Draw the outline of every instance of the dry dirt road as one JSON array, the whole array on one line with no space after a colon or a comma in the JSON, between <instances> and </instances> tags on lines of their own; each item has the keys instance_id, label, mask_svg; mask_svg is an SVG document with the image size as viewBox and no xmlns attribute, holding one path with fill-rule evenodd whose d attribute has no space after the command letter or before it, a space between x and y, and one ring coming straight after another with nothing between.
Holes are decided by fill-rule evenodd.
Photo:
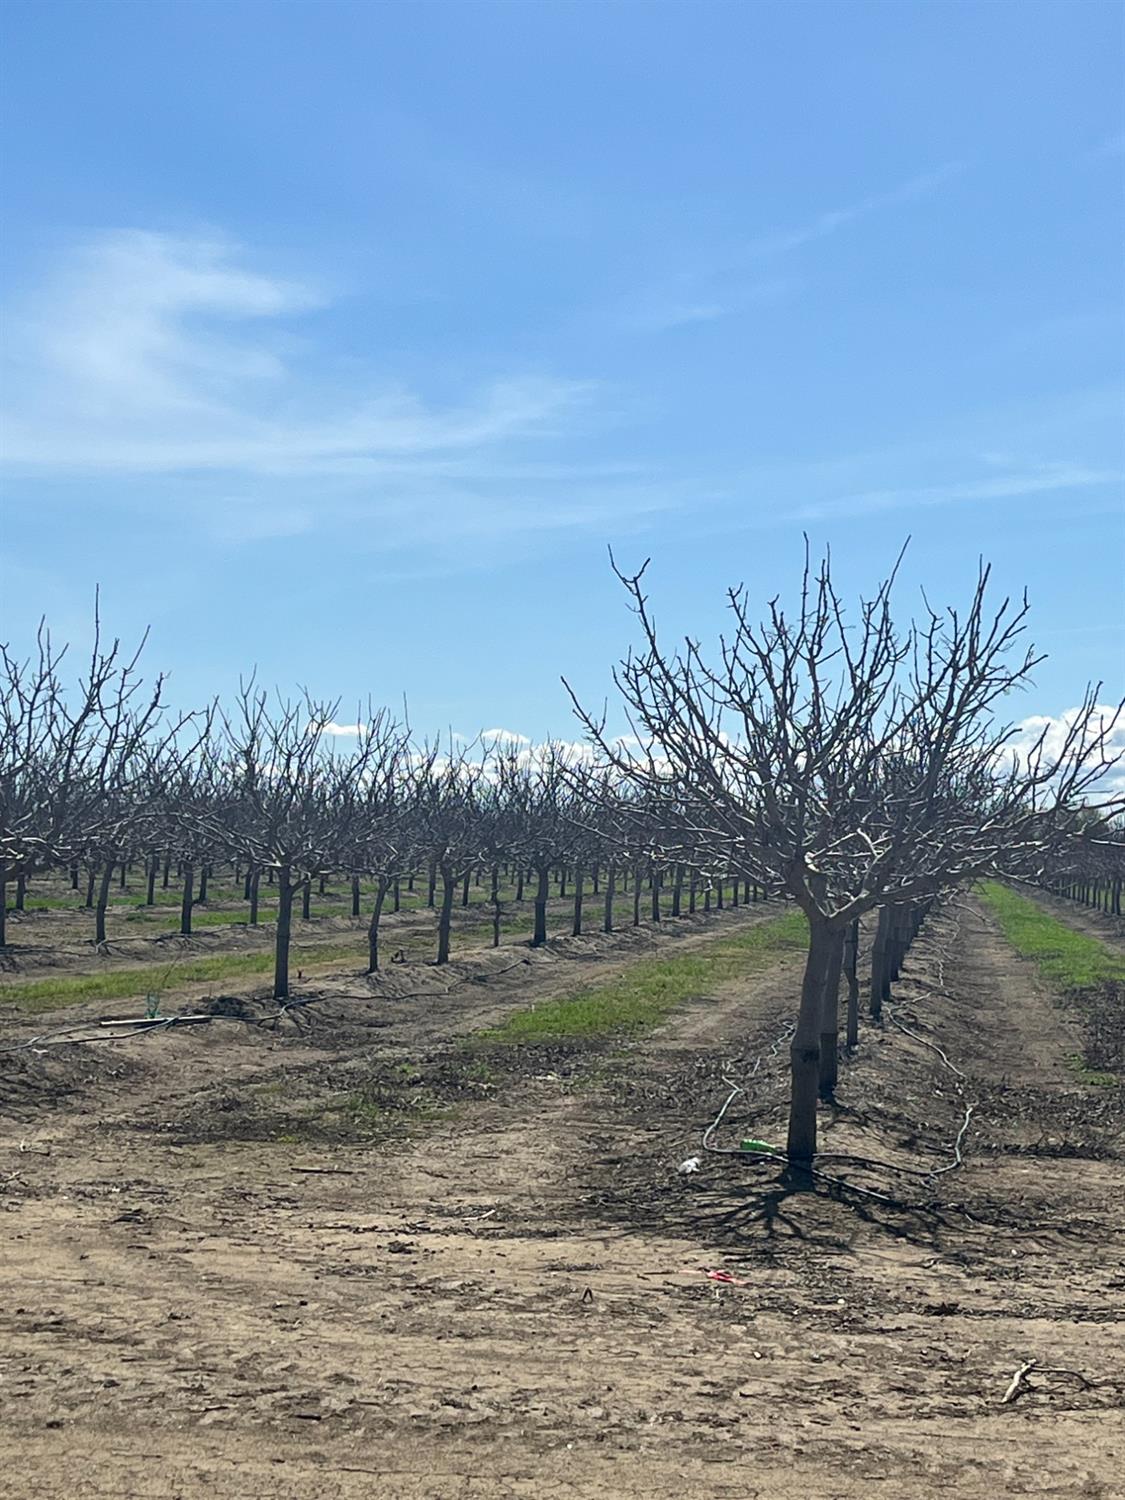
<instances>
[{"instance_id":1,"label":"dry dirt road","mask_svg":"<svg viewBox=\"0 0 1125 1500\"><path fill-rule=\"evenodd\" d=\"M794 960L686 1004L660 1032L629 1044L541 1045L468 1060L451 1039L532 998L619 971L639 947L577 946L500 974L514 952L461 965L452 981L394 1002L358 1002L342 982L276 1032L232 1022L114 1047L10 1055L3 1094L0 1492L22 1500L145 1497L221 1500L675 1497L679 1500L887 1500L891 1497L1125 1495L1125 1165L1121 1092L1082 1086L1067 1059L1079 1046L1062 1015L978 909L966 907L934 919L913 951L886 1028L866 1031L824 1119L825 1167L868 1189L787 1193L773 1168L707 1154L697 1175L676 1174L730 1091L723 1078L745 1082L715 1139L776 1138L784 1119L784 1024L793 1012ZM375 1069L382 1110L368 1140L333 1125L332 1100ZM970 1105L962 1169L934 1177L919 1172L947 1164ZM721 927L699 922L663 945L703 943ZM1002 1401L1016 1367L1037 1360L1018 1399Z\"/></svg>"}]
</instances>

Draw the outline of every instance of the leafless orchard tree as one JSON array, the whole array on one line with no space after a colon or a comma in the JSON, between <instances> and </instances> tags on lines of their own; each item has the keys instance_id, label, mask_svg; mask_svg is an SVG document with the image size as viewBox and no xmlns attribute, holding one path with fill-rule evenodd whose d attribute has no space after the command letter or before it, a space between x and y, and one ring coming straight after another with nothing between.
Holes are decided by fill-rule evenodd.
<instances>
[{"instance_id":1,"label":"leafless orchard tree","mask_svg":"<svg viewBox=\"0 0 1125 1500\"><path fill-rule=\"evenodd\" d=\"M328 730L339 705L315 700L306 695L296 701L275 700L251 683L241 685L234 711L223 720L228 746L227 799L215 809L215 831L231 853L258 869L276 873L278 897L273 995L277 999L289 998L289 967L293 898L303 884L339 868L340 802L364 785L378 742L376 736L362 740L358 749L342 766L329 744Z\"/></svg>"},{"instance_id":2,"label":"leafless orchard tree","mask_svg":"<svg viewBox=\"0 0 1125 1500\"><path fill-rule=\"evenodd\" d=\"M1001 699L1025 683L1039 658L1022 644L1027 602L988 605L988 570L982 567L967 610L927 611L921 623L901 630L893 623L891 597L896 568L850 624L826 559L816 571L807 565L797 610L792 617L773 599L761 624L754 622L745 588L729 591L732 628L712 666L690 638L673 654L662 647L639 574L619 574L640 625L642 644L615 672L639 750L624 748L571 694L578 715L605 762L667 814L663 823L674 828L683 809L683 859L704 850L764 888L793 898L809 919L809 947L791 1054L791 1096L787 1154L798 1174L816 1155L817 1093L834 1081L837 993L846 933L863 913L882 906L898 912L987 873L1026 873L1042 863L1079 803L1106 774L1111 726L1097 717L1091 691L1061 747L1048 754L1044 738L1021 758L1006 753L1014 730L995 716Z\"/></svg>"},{"instance_id":3,"label":"leafless orchard tree","mask_svg":"<svg viewBox=\"0 0 1125 1500\"><path fill-rule=\"evenodd\" d=\"M507 805L514 838L513 850L523 866L531 869L536 879L532 947L542 946L547 940L547 910L552 869L569 864L581 842L582 817L577 804L575 770L564 747L549 742L532 755L511 752L497 761L499 782Z\"/></svg>"},{"instance_id":4,"label":"leafless orchard tree","mask_svg":"<svg viewBox=\"0 0 1125 1500\"><path fill-rule=\"evenodd\" d=\"M436 963L443 965L449 961L453 907L458 883L482 862L480 804L485 771L483 763L471 760L468 747L457 749L451 746L443 756L432 747L423 751L414 775L413 809L420 843L441 886Z\"/></svg>"},{"instance_id":5,"label":"leafless orchard tree","mask_svg":"<svg viewBox=\"0 0 1125 1500\"><path fill-rule=\"evenodd\" d=\"M158 676L146 691L138 669L145 640L130 657L116 640L104 647L98 615L87 673L70 689L59 677L64 651L55 652L45 629L40 629L35 660L20 666L3 650L4 704L0 721L0 858L21 875L50 863L85 863L95 887L95 943L104 944L109 891L116 862L131 854L147 810L146 767L153 753L169 758L190 754L196 732L195 715L168 716L162 702L164 679Z\"/></svg>"},{"instance_id":6,"label":"leafless orchard tree","mask_svg":"<svg viewBox=\"0 0 1125 1500\"><path fill-rule=\"evenodd\" d=\"M335 768L328 799L336 815L335 851L337 867L348 873L353 886L353 915L359 916L359 884L361 876L371 876L376 884L367 933L369 974L379 970L379 939L381 920L388 892L412 869L419 854L419 828L414 806L418 766L410 750L408 730L388 714L369 705L361 723L355 755Z\"/></svg>"}]
</instances>

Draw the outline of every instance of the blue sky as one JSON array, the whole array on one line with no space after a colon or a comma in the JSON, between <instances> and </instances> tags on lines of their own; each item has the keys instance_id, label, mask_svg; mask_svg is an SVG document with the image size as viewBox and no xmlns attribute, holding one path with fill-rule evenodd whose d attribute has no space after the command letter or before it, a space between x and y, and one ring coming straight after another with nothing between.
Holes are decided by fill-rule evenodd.
<instances>
[{"instance_id":1,"label":"blue sky","mask_svg":"<svg viewBox=\"0 0 1125 1500\"><path fill-rule=\"evenodd\" d=\"M4 637L25 642L42 612L62 637L86 634L97 583L107 624L127 636L152 623L150 654L184 702L227 690L255 663L263 681L409 705L420 729L510 726L534 737L573 730L559 674L599 699L632 625L605 559L652 560L652 594L666 631L716 632L727 585L745 582L763 601L798 577L803 535L831 548L846 592L868 588L911 534L900 605L963 599L983 553L1004 590L1030 589L1035 640L1051 655L1014 715L1063 713L1090 677L1124 691L1123 320L1123 14L1118 4L834 4L112 3L8 0L3 12L3 522L0 539Z\"/></svg>"}]
</instances>

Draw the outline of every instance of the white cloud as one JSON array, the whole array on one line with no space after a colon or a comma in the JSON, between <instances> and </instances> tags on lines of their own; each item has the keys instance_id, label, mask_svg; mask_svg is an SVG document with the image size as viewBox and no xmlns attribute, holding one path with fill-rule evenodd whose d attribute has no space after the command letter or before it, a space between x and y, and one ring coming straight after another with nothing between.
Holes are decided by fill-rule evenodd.
<instances>
[{"instance_id":1,"label":"white cloud","mask_svg":"<svg viewBox=\"0 0 1125 1500\"><path fill-rule=\"evenodd\" d=\"M44 291L9 320L8 357L18 378L7 381L12 403L5 425L4 461L20 469L157 473L219 470L272 475L371 472L397 460L458 454L556 425L586 394L581 384L534 375L495 380L458 406L436 409L409 391L388 383L340 399L329 377L294 360L283 321L325 305L325 294L301 283L242 269L239 249L220 239L125 231L91 240L60 267Z\"/></svg>"},{"instance_id":2,"label":"white cloud","mask_svg":"<svg viewBox=\"0 0 1125 1500\"><path fill-rule=\"evenodd\" d=\"M1007 747L1009 753L1024 758L1032 752L1041 738L1044 756L1050 761L1061 754L1082 713L1080 707L1073 707L1057 715L1031 715L1019 722ZM1086 736L1086 743L1090 744L1103 733L1106 737L1106 753L1111 757L1125 754L1125 714L1119 715L1116 706L1099 702L1094 708L1092 717Z\"/></svg>"},{"instance_id":3,"label":"white cloud","mask_svg":"<svg viewBox=\"0 0 1125 1500\"><path fill-rule=\"evenodd\" d=\"M364 730L366 726L361 723L349 724L341 724L334 721L330 721L323 726L323 732L327 735L337 737L358 737Z\"/></svg>"},{"instance_id":4,"label":"white cloud","mask_svg":"<svg viewBox=\"0 0 1125 1500\"><path fill-rule=\"evenodd\" d=\"M526 736L504 728L493 728L481 731L480 738L486 745L531 745L531 740Z\"/></svg>"}]
</instances>

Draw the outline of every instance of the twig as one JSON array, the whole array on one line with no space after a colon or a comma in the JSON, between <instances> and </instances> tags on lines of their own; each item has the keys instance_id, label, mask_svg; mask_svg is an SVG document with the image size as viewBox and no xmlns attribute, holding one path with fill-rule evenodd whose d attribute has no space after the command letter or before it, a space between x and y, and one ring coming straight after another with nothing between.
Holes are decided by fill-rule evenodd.
<instances>
[{"instance_id":1,"label":"twig","mask_svg":"<svg viewBox=\"0 0 1125 1500\"><path fill-rule=\"evenodd\" d=\"M1020 1365L1015 1372L1003 1397L1000 1404L1011 1404L1029 1388L1026 1379L1027 1374L1036 1367L1036 1361L1033 1359Z\"/></svg>"}]
</instances>

